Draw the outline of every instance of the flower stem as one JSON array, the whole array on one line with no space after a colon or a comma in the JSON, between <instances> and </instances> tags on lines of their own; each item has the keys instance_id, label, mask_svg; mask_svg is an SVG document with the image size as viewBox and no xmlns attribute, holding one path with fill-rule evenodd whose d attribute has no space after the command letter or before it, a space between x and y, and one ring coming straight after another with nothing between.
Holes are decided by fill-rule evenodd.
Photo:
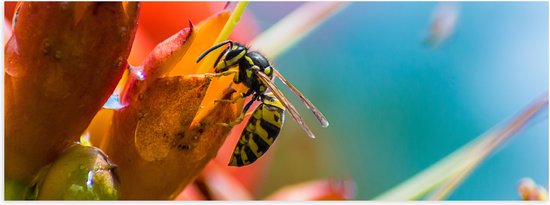
<instances>
[{"instance_id":1,"label":"flower stem","mask_svg":"<svg viewBox=\"0 0 550 205\"><path fill-rule=\"evenodd\" d=\"M373 200L414 200L419 199L429 193L434 192L427 198L431 200L440 200L449 196L452 192L477 166L500 146L505 140L509 139L522 129L524 129L528 124L538 113L542 113L544 108L548 106L548 95L545 95L533 103L503 126L496 126L488 131L449 155L435 164L406 181L377 197Z\"/></svg>"},{"instance_id":2,"label":"flower stem","mask_svg":"<svg viewBox=\"0 0 550 205\"><path fill-rule=\"evenodd\" d=\"M526 110L515 118L508 124L502 128L486 134L489 135L487 142L476 146L476 150L471 152L471 155L465 159L464 166L454 175L440 185L428 198L428 200L442 200L448 197L470 173L474 171L476 167L494 151L505 141L513 136L523 128L525 128L528 122L548 104L548 95L537 101L526 109Z\"/></svg>"},{"instance_id":3,"label":"flower stem","mask_svg":"<svg viewBox=\"0 0 550 205\"><path fill-rule=\"evenodd\" d=\"M238 23L240 20L240 18L249 2L245 1L242 1L237 4L237 5L235 9L232 13L227 22L222 29L222 30L215 41L214 44L215 45L224 41L228 39L234 28ZM209 71L212 68L212 64L215 59L216 58L206 58L205 61L201 65L197 73L205 73ZM217 55L213 55L211 56L215 56Z\"/></svg>"},{"instance_id":4,"label":"flower stem","mask_svg":"<svg viewBox=\"0 0 550 205\"><path fill-rule=\"evenodd\" d=\"M264 55L268 56L272 59L276 58L279 54L283 53L305 37L314 29L343 8L350 3L346 2L307 2L298 8L264 32L250 43L254 49L260 50Z\"/></svg>"}]
</instances>

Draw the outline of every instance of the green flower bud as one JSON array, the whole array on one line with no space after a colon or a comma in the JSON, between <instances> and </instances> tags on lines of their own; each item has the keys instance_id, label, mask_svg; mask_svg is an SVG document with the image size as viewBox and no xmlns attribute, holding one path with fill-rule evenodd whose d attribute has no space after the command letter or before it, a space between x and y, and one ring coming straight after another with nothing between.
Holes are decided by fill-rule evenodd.
<instances>
[{"instance_id":1,"label":"green flower bud","mask_svg":"<svg viewBox=\"0 0 550 205\"><path fill-rule=\"evenodd\" d=\"M115 172L116 165L112 164L104 153L100 150L94 147L77 144L68 149L53 163L43 168L36 176L33 183L27 191L26 195L27 199L64 200L116 200L120 195L120 188L118 177Z\"/></svg>"}]
</instances>

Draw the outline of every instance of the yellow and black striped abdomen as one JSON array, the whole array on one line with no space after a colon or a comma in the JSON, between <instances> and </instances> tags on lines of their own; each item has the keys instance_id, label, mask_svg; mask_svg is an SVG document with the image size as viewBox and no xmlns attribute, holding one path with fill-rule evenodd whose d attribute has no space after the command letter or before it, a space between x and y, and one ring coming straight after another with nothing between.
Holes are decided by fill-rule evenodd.
<instances>
[{"instance_id":1,"label":"yellow and black striped abdomen","mask_svg":"<svg viewBox=\"0 0 550 205\"><path fill-rule=\"evenodd\" d=\"M271 95L271 93L266 93L263 97L262 102L255 110L247 123L233 152L232 158L229 163L230 166L242 166L250 164L254 162L266 152L277 137L284 121L284 107L277 98Z\"/></svg>"}]
</instances>

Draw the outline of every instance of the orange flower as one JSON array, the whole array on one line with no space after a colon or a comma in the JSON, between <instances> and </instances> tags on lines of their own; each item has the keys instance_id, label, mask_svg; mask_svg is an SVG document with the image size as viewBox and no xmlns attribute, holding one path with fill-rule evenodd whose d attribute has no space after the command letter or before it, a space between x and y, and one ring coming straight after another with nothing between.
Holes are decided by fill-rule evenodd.
<instances>
[{"instance_id":1,"label":"orange flower","mask_svg":"<svg viewBox=\"0 0 550 205\"><path fill-rule=\"evenodd\" d=\"M118 171L121 181L122 199L164 199L175 198L199 173L208 162L213 158L231 129L215 123L232 121L240 111L238 105L227 103L217 103L209 105L210 109L201 109L201 102L211 103L216 99L229 99L235 91L226 84L215 84L216 79L211 80L203 77L192 77L186 75L198 73L202 63L198 64L195 62L199 54L211 46L230 17L230 11L221 11L195 26L191 25L158 44L145 59L143 65L131 67L128 79L121 84L121 95L122 103L128 106L114 112L111 130L101 144L102 148L118 166ZM202 111L203 117L196 118ZM214 54L211 58L217 58Z\"/></svg>"},{"instance_id":2,"label":"orange flower","mask_svg":"<svg viewBox=\"0 0 550 205\"><path fill-rule=\"evenodd\" d=\"M123 74L125 62L119 59L126 59L136 28L136 21L138 13L138 3L108 4L117 5L125 16L106 18L133 24L128 27L119 27L109 28L121 37L132 36L120 42L105 41L111 45L108 51L88 45L83 48L91 47L92 54L69 65L78 67L84 61L91 64L99 62L99 67L114 55L121 54L125 57L115 56L123 63L114 65L118 69L115 75L105 76L102 69L97 69L98 74L88 70L75 70L99 78L90 80L78 78L69 80L80 80L73 95L64 91L73 91L74 87L63 85L66 81L59 80L59 72L36 77L34 73L30 74L24 69L18 69L20 61L15 57L26 56L20 54L21 48L13 36L6 48L6 62L11 63L6 68L7 77L13 77L12 81L6 80L6 89L18 89L19 78L30 76L38 78L38 82L46 82L46 96L55 96L57 101L51 100L52 104L66 99L67 94L71 97L66 103L89 109L85 113L77 112L70 106L60 106L42 111L47 113L47 117L55 120L37 118L43 122L58 123L52 128L64 131L68 127L74 127L67 137L49 143L34 151L35 155L53 147L58 153L77 139L76 132L82 133L87 124L95 113L113 90L117 81L121 78L114 93L120 95L122 108L114 111L106 110L99 112L88 128L90 132L93 144L99 145L118 166L117 170L121 180L122 199L174 199L203 169L210 160L214 158L231 129L216 124L231 121L242 111L243 99L234 104L226 103L214 103L218 99L230 99L234 93L243 92L246 88L241 85L229 86L232 76L209 79L196 74L212 71L212 62L222 50L215 51L198 64L195 62L199 54L217 42L225 40L229 36L219 35L231 33L232 27L225 27L236 23L246 3L239 3L235 13L224 10L213 15L194 26L190 22L189 27L176 31L167 31L176 33L162 42L158 43L166 32L157 27L164 19L144 21L144 26L139 28L133 50L128 62L140 66L129 66L129 72ZM67 27L82 25L89 20L90 12L97 12L97 7L101 7L103 3L86 2L84 3L50 3L59 9L71 8L73 18L68 18L60 24ZM32 19L27 12L30 7L21 10L14 37L21 38L17 31L21 27L28 31L27 23ZM63 53L56 51L50 54L50 48L56 46L48 41L32 45L41 45L43 55L51 54L56 61L64 58ZM6 91L6 98L12 100L10 107L20 109L19 104L15 103L19 96ZM78 94L81 90L95 98L93 106L81 102L91 100ZM9 120L15 124L28 119L19 114L13 114ZM84 116L65 118L53 115L66 112ZM32 132L52 131L51 126L46 129L35 128L30 122ZM24 173L26 177L31 176L43 163ZM53 12L60 16L65 14L48 8L41 12ZM37 31L52 30L58 27L45 28L45 22ZM96 37L102 36L84 29L80 33L91 34ZM43 161L51 162L57 154L53 153L48 159ZM178 29L187 20L178 19ZM18 158L13 158L12 162L27 163ZM143 54L156 44L158 45L148 54ZM80 51L79 47L71 47L70 51ZM107 85L95 87L99 81ZM6 165L14 168L21 169L26 167ZM28 136L33 141L41 137ZM250 38L255 30L247 31ZM30 102L44 102L38 98ZM30 109L42 106L33 107L29 105L23 108ZM10 155L18 147L13 145ZM61 18L54 15L54 22ZM28 140L20 143L24 145L29 144ZM92 31L104 31L104 27ZM25 95L36 93L24 91ZM146 4L154 7L155 3ZM152 32L145 32L153 27ZM95 59L96 55L104 58ZM79 90L80 86L88 89ZM95 39L95 43L103 41ZM26 81L33 82L34 78ZM15 116L22 119L15 120ZM30 60L25 58L25 63Z\"/></svg>"}]
</instances>

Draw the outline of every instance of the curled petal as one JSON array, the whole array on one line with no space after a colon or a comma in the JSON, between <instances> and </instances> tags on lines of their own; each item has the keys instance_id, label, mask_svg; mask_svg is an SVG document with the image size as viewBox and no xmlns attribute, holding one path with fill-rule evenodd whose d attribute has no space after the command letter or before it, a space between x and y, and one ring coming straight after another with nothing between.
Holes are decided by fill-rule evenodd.
<instances>
[{"instance_id":1,"label":"curled petal","mask_svg":"<svg viewBox=\"0 0 550 205\"><path fill-rule=\"evenodd\" d=\"M205 20L201 22L197 25L197 32L196 39L192 43L191 47L186 54L175 66L178 69L174 69L170 72L169 76L178 76L192 74L197 73L197 70L201 64L200 62L198 65L196 61L199 56L202 53L214 44L215 39L220 32L227 21L231 13L228 11L222 11Z\"/></svg>"},{"instance_id":2,"label":"curled petal","mask_svg":"<svg viewBox=\"0 0 550 205\"><path fill-rule=\"evenodd\" d=\"M145 60L144 64L144 68L147 76L154 78L160 77L168 73L183 56L190 47L191 43L196 35L191 22L190 23L189 27L184 29L173 35L164 41L157 45L154 49Z\"/></svg>"}]
</instances>

